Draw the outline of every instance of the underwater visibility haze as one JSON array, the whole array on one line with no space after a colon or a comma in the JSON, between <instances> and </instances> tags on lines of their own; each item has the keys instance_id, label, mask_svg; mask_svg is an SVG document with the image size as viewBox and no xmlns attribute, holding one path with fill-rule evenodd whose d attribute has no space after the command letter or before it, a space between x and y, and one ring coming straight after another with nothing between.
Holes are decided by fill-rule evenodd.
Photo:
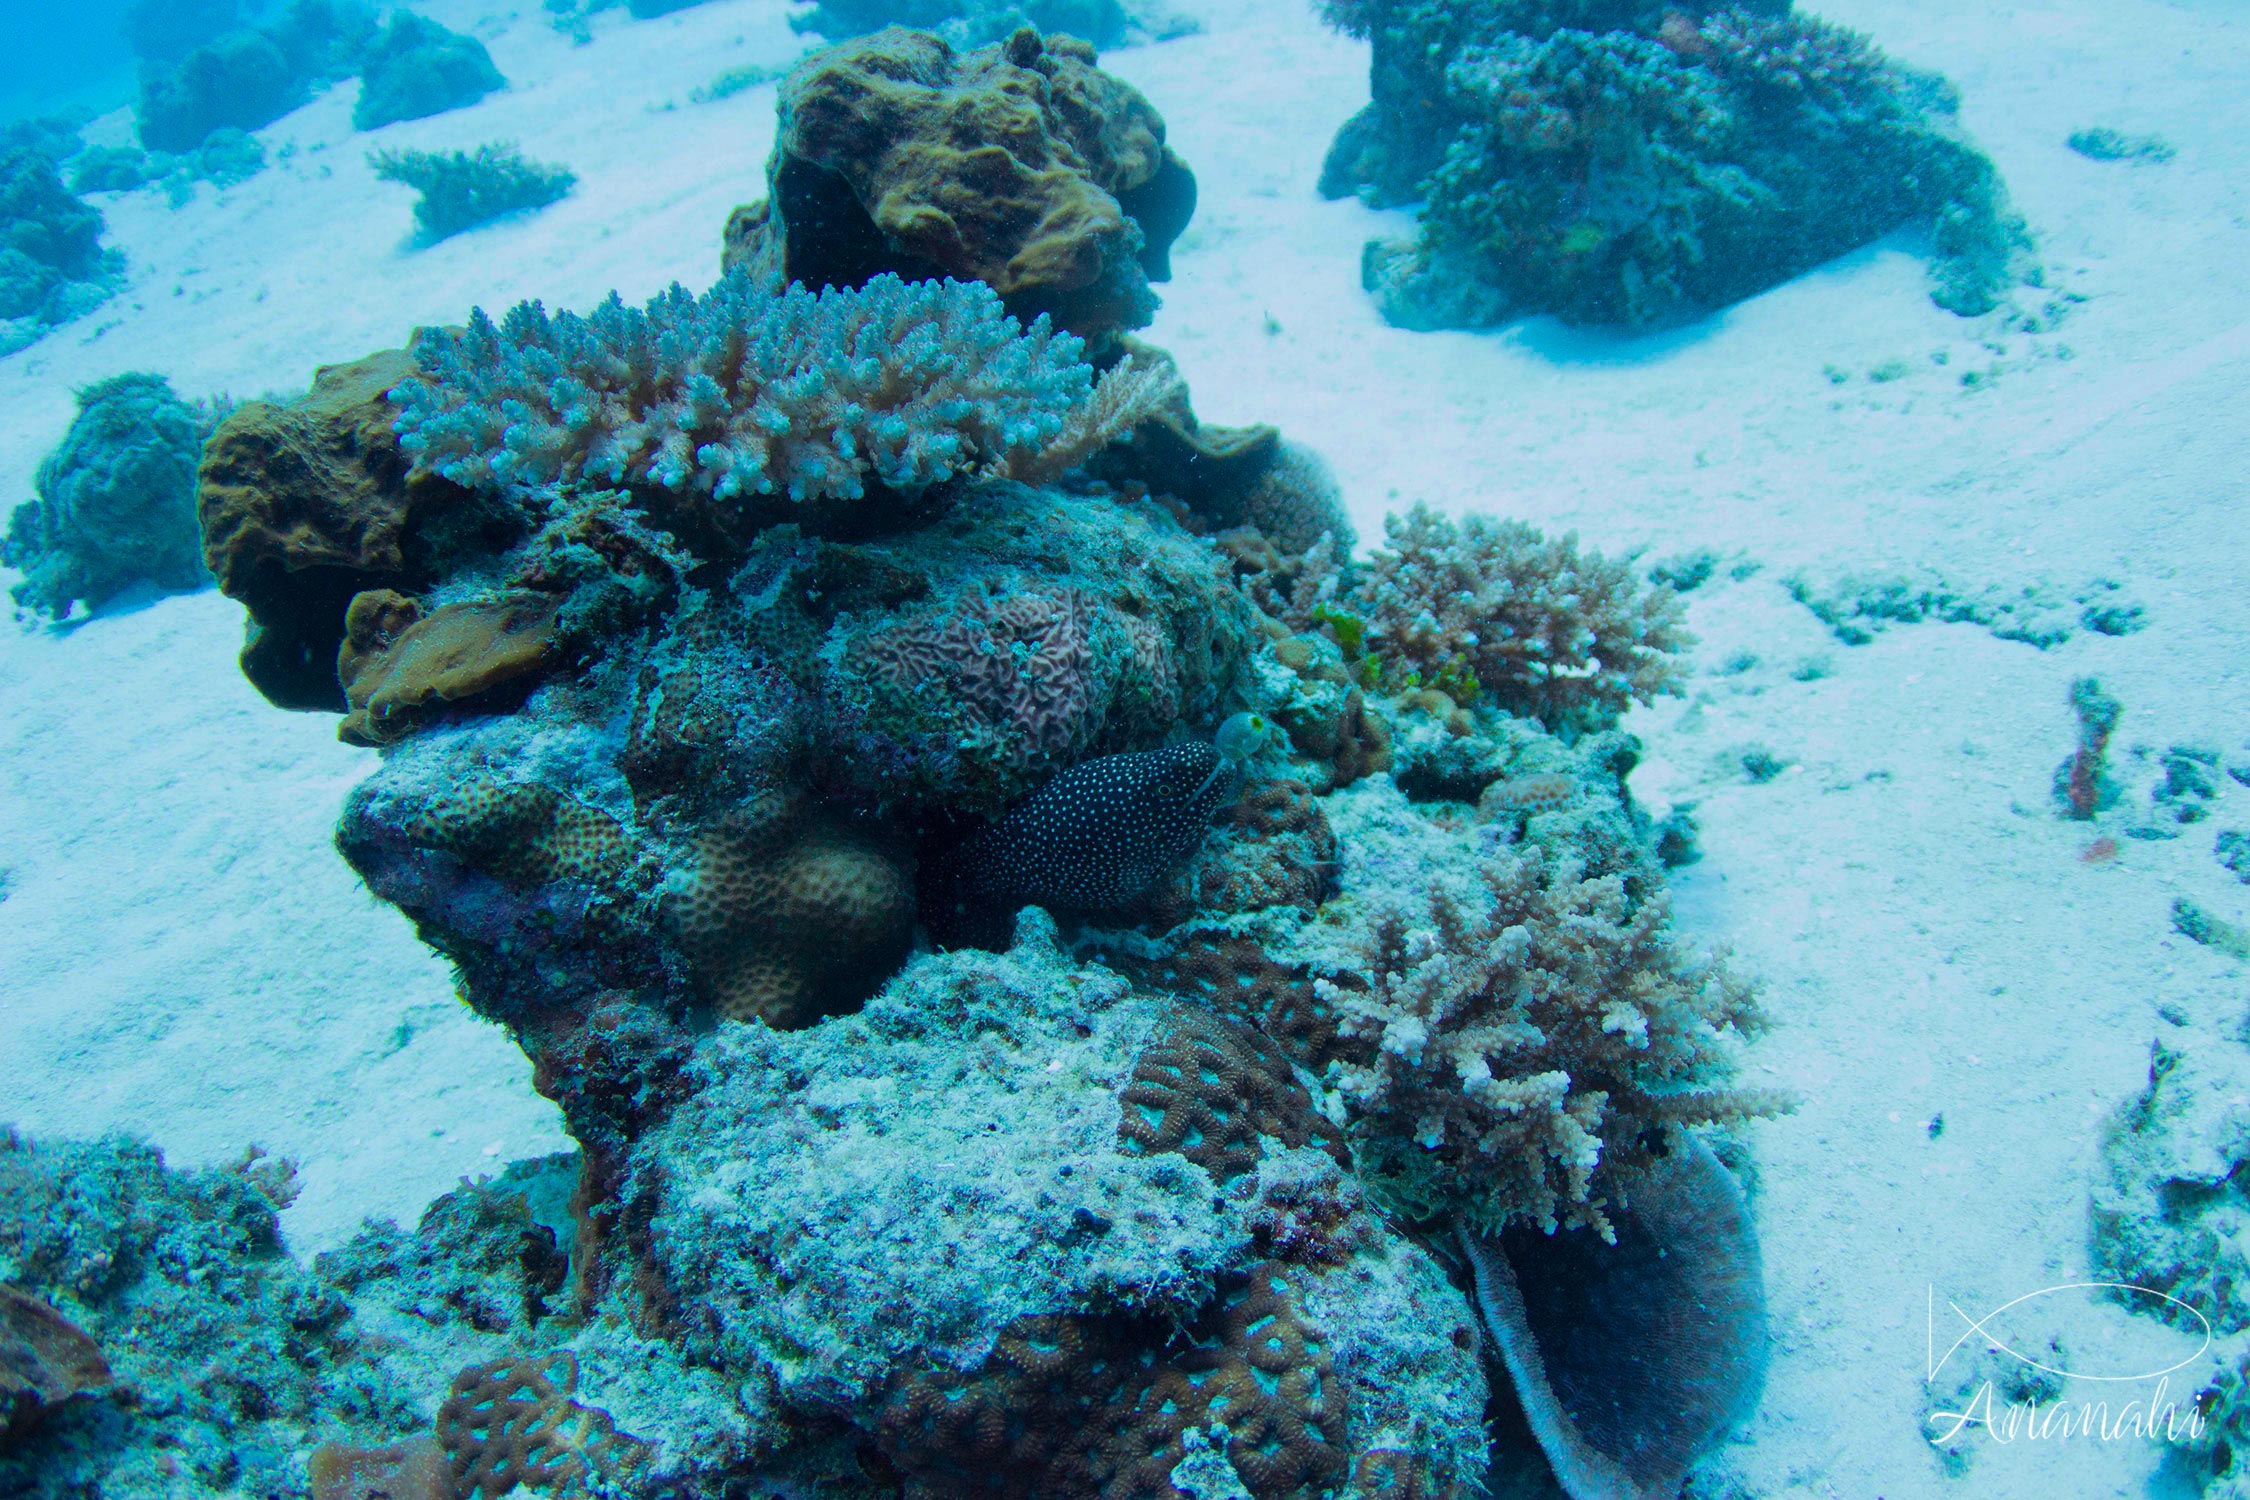
<instances>
[{"instance_id":1,"label":"underwater visibility haze","mask_svg":"<svg viewBox=\"0 0 2250 1500\"><path fill-rule=\"evenodd\" d=\"M0 870L0 1500L2219 1500L2250 1495L2250 289L2250 20L2219 0L2078 0L1982 9L1861 0L140 0L18 16L0 88Z\"/></svg>"}]
</instances>

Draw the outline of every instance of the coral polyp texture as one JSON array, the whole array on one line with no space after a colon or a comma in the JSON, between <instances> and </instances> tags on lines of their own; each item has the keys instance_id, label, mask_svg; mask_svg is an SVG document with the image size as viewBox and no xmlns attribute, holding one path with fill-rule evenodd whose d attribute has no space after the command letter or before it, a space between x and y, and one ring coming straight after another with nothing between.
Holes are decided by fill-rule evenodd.
<instances>
[{"instance_id":1,"label":"coral polyp texture","mask_svg":"<svg viewBox=\"0 0 2250 1500\"><path fill-rule=\"evenodd\" d=\"M1416 515L1362 568L1333 473L1273 428L1202 425L1169 356L1126 335L1186 201L1137 198L1174 168L1152 110L1074 44L1024 31L980 54L894 31L808 60L791 82L757 251L709 290L556 315L534 304L319 373L306 396L237 410L207 445L199 496L207 556L252 618L243 669L277 704L329 711L378 765L344 801L338 850L457 969L463 1000L519 1044L578 1150L447 1194L412 1232L378 1224L317 1265L408 1402L330 1415L305 1471L318 1500L632 1494L1309 1500L1471 1496L1542 1460L1497 1449L1485 1420L1597 1333L1563 1298L1503 1364L1460 1230L1506 1237L1507 1272L1536 1293L1550 1226L1609 1309L1725 1290L1727 1318L1673 1320L1618 1438L1684 1464L1722 1437L1723 1421L1679 1422L1709 1371L1750 1369L1764 1332L1746 1220L1671 1212L1679 1173L1709 1163L1693 1133L1771 1105L1731 1081L1749 988L1671 934L1654 828L1626 784L1639 750L1618 717L1674 681L1678 607L1567 538Z\"/></svg>"},{"instance_id":2,"label":"coral polyp texture","mask_svg":"<svg viewBox=\"0 0 2250 1500\"><path fill-rule=\"evenodd\" d=\"M1479 326L1542 311L1576 322L1638 326L1668 322L1751 295L1900 228L1921 232L1933 261L1933 300L1963 316L1988 312L2029 267L2028 238L1991 163L1960 135L1951 85L1887 58L1866 38L1768 0L1735 6L1448 4L1438 0L1330 0L1328 19L1373 44L1372 102L1340 130L1322 173L1330 197L1358 192L1381 204L1422 203L1420 231L1412 239L1369 243L1362 277L1389 320L1410 328Z\"/></svg>"},{"instance_id":3,"label":"coral polyp texture","mask_svg":"<svg viewBox=\"0 0 2250 1500\"><path fill-rule=\"evenodd\" d=\"M78 413L62 443L43 460L36 475L38 498L16 507L0 551L0 559L26 574L11 592L18 605L61 619L80 602L94 608L136 583L170 591L194 589L207 583L196 522L196 471L201 445L211 426L209 412L181 400L161 375L131 373L104 380L77 393Z\"/></svg>"},{"instance_id":4,"label":"coral polyp texture","mask_svg":"<svg viewBox=\"0 0 2250 1500\"><path fill-rule=\"evenodd\" d=\"M1194 211L1195 178L1166 144L1163 120L1136 89L1096 67L1092 46L1069 36L1042 37L1028 26L989 46L959 52L937 36L894 28L812 53L781 84L781 126L767 170L769 198L737 210L727 225L725 265L748 268L765 283L856 286L885 271L913 278L948 276L987 283L1019 319L1043 314L1102 349L1115 334L1148 323L1157 303L1149 283L1169 277L1168 248Z\"/></svg>"},{"instance_id":5,"label":"coral polyp texture","mask_svg":"<svg viewBox=\"0 0 2250 1500\"><path fill-rule=\"evenodd\" d=\"M791 288L774 298L737 273L698 298L676 285L639 310L614 297L585 318L521 303L497 326L479 310L464 331L432 330L415 345L418 375L395 389L402 448L433 471L459 483L533 486L583 480L699 493L718 500L780 494L795 502L820 497L860 498L871 482L909 493L1052 441L1092 383L1075 338L1053 334L1044 319L1024 330L984 286L954 282L908 284L886 275L857 290Z\"/></svg>"}]
</instances>

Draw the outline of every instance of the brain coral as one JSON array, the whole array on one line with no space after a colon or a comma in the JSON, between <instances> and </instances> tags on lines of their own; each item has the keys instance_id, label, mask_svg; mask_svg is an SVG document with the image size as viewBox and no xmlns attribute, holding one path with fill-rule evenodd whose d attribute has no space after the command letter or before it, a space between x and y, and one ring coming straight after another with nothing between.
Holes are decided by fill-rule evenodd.
<instances>
[{"instance_id":1,"label":"brain coral","mask_svg":"<svg viewBox=\"0 0 2250 1500\"><path fill-rule=\"evenodd\" d=\"M737 211L727 226L725 265L753 267L773 281L856 287L879 273L981 280L1021 319L1044 313L1102 349L1110 335L1147 323L1156 305L1148 283L1169 276L1167 249L1193 213L1194 176L1165 145L1162 118L1134 88L1095 67L1092 47L1066 36L1045 40L1029 27L994 45L959 53L937 36L894 29L812 53L783 81L779 135L768 165L769 199Z\"/></svg>"},{"instance_id":2,"label":"brain coral","mask_svg":"<svg viewBox=\"0 0 2250 1500\"><path fill-rule=\"evenodd\" d=\"M195 589L206 581L195 520L195 470L208 423L207 414L177 398L162 376L134 372L104 380L78 393L78 413L62 443L42 461L37 476L38 499L16 507L0 558L27 575L11 592L18 604L62 618L80 601L95 607L136 582L171 589Z\"/></svg>"}]
</instances>

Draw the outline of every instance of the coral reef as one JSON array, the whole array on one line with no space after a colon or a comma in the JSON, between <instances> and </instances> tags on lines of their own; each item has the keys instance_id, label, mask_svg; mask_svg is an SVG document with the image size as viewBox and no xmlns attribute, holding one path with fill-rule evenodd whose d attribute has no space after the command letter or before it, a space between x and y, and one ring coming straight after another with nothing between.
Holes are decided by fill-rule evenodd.
<instances>
[{"instance_id":1,"label":"coral reef","mask_svg":"<svg viewBox=\"0 0 2250 1500\"><path fill-rule=\"evenodd\" d=\"M94 1341L43 1300L0 1284L0 1444L74 1398L95 1393L112 1383L112 1373Z\"/></svg>"},{"instance_id":2,"label":"coral reef","mask_svg":"<svg viewBox=\"0 0 2250 1500\"><path fill-rule=\"evenodd\" d=\"M1191 200L1153 112L1074 43L1022 30L979 52L892 30L807 59L786 85L769 205L735 219L720 284L575 316L530 304L319 375L306 397L237 411L209 443L199 497L212 567L253 616L243 668L275 701L332 711L379 759L338 820L338 850L457 969L463 1000L517 1042L579 1151L446 1196L411 1234L380 1224L317 1267L423 1403L388 1424L337 1422L309 1470L324 1499L498 1500L498 1492L913 1496L1459 1496L1481 1492L1507 1392L1567 1389L1581 1367L1536 1316L1506 1365L1458 1230L1529 1237L1507 1267L1521 1298L1568 1279L1625 1317L1688 1294L1706 1311L1660 1324L1671 1373L1707 1370L1710 1409L1632 1408L1614 1436L1667 1455L1708 1444L1737 1399L1757 1314L1755 1253L1731 1189L1691 1132L1774 1103L1731 1084L1732 1035L1755 1018L1746 986L1670 937L1654 828L1625 785L1639 750L1616 716L1674 681L1678 606L1616 565L1524 530L1413 517L1360 569L1334 476L1272 428L1202 425L1169 356L1128 336Z\"/></svg>"},{"instance_id":3,"label":"coral reef","mask_svg":"<svg viewBox=\"0 0 2250 1500\"><path fill-rule=\"evenodd\" d=\"M506 523L478 507L468 491L435 475L413 472L392 428L396 415L383 394L413 373L411 359L398 350L317 371L309 394L289 403L247 402L225 417L207 441L198 473L197 504L206 561L224 593L249 607L242 668L253 685L281 707L343 710L346 700L336 672L348 604L357 593L377 588L424 588L436 579L435 553L450 532Z\"/></svg>"},{"instance_id":4,"label":"coral reef","mask_svg":"<svg viewBox=\"0 0 2250 1500\"><path fill-rule=\"evenodd\" d=\"M19 144L0 149L0 355L33 343L48 330L79 317L106 298L120 279L123 258L100 244L105 224L100 212L81 201L63 183L55 157L33 145Z\"/></svg>"},{"instance_id":5,"label":"coral reef","mask_svg":"<svg viewBox=\"0 0 2250 1500\"><path fill-rule=\"evenodd\" d=\"M1959 135L1951 86L1886 58L1864 37L1776 5L1457 6L1434 0L1330 0L1328 19L1373 44L1372 103L1340 130L1323 170L1322 190L1332 197L1358 191L1380 204L1423 202L1420 233L1412 241L1370 243L1362 278L1391 322L1414 328L1476 326L1545 311L1575 322L1648 326L1742 299L1902 226L1928 233L1939 305L1966 316L1990 310L2026 266L2028 240L1990 163Z\"/></svg>"},{"instance_id":6,"label":"coral reef","mask_svg":"<svg viewBox=\"0 0 2250 1500\"><path fill-rule=\"evenodd\" d=\"M1491 855L1468 902L1442 886L1372 908L1348 937L1325 933L1333 976L1315 987L1337 1013L1340 1037L1367 1043L1365 1058L1338 1067L1334 1081L1364 1142L1362 1160L1395 1199L1410 1208L1450 1204L1472 1223L1494 1229L1513 1221L1608 1230L1611 1197L1624 1198L1685 1126L1738 1120L1775 1107L1768 1097L1720 1087L1728 1038L1757 1027L1759 1016L1748 988L1722 967L1686 956L1668 933L1668 907L1660 892L1634 902L1621 875L1586 876L1579 860L1532 849Z\"/></svg>"},{"instance_id":7,"label":"coral reef","mask_svg":"<svg viewBox=\"0 0 2250 1500\"><path fill-rule=\"evenodd\" d=\"M822 0L811 11L791 19L795 28L839 40L875 32L894 25L934 32L955 47L971 47L1002 41L1026 25L1048 34L1063 33L1105 48L1125 40L1132 17L1124 0L1022 0L1018 3L989 0Z\"/></svg>"},{"instance_id":8,"label":"coral reef","mask_svg":"<svg viewBox=\"0 0 2250 1500\"><path fill-rule=\"evenodd\" d=\"M566 196L578 180L567 168L527 160L512 143L485 143L472 150L446 153L389 150L370 153L369 162L378 178L413 188L420 194L413 213L423 242L431 244L508 214L547 206Z\"/></svg>"},{"instance_id":9,"label":"coral reef","mask_svg":"<svg viewBox=\"0 0 2250 1500\"><path fill-rule=\"evenodd\" d=\"M38 1298L52 1379L83 1382L85 1389L0 1444L0 1492L41 1497L103 1493L186 1499L220 1493L289 1493L292 1469L315 1434L335 1433L380 1443L413 1428L412 1398L364 1338L341 1295L298 1266L281 1247L275 1209L288 1200L287 1176L251 1154L235 1169L169 1171L153 1149L128 1141L39 1144L0 1130L0 1299L0 1369L10 1339L25 1339L22 1303ZM0 1407L11 1405L0 1375Z\"/></svg>"},{"instance_id":10,"label":"coral reef","mask_svg":"<svg viewBox=\"0 0 2250 1500\"><path fill-rule=\"evenodd\" d=\"M212 132L225 127L256 131L305 103L315 88L355 72L377 34L373 8L356 0L293 0L286 10L261 26L238 26L217 34L173 58L144 56L136 113L141 144L151 151L183 153L197 150Z\"/></svg>"},{"instance_id":11,"label":"coral reef","mask_svg":"<svg viewBox=\"0 0 2250 1500\"><path fill-rule=\"evenodd\" d=\"M38 498L15 508L0 558L26 575L11 591L17 605L64 619L79 601L95 608L126 588L144 583L171 590L194 589L207 582L196 519L196 469L203 441L211 428L210 413L178 399L163 376L131 372L102 381L77 393L78 412L62 443L42 460L36 479Z\"/></svg>"},{"instance_id":12,"label":"coral reef","mask_svg":"<svg viewBox=\"0 0 2250 1500\"><path fill-rule=\"evenodd\" d=\"M506 85L481 41L409 12L393 11L384 30L369 43L361 58L361 91L353 109L353 127L365 130L465 107Z\"/></svg>"},{"instance_id":13,"label":"coral reef","mask_svg":"<svg viewBox=\"0 0 2250 1500\"><path fill-rule=\"evenodd\" d=\"M736 211L726 227L725 266L750 270L762 283L857 286L886 271L914 279L947 276L986 282L1021 321L1045 314L1104 357L1115 335L1148 322L1157 304L1149 283L1169 277L1167 249L1194 211L1194 177L1164 142L1164 122L1137 90L1095 67L1092 47L1066 36L1043 40L1028 27L993 45L958 53L937 36L894 29L817 51L792 70L781 87L779 133L767 169L769 198Z\"/></svg>"}]
</instances>

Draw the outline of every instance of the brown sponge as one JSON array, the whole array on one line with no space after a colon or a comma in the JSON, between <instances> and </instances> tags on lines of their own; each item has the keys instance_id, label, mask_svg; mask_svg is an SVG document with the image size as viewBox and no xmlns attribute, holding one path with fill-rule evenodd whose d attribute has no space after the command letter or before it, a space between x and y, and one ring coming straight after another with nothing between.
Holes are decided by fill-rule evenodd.
<instances>
[{"instance_id":1,"label":"brown sponge","mask_svg":"<svg viewBox=\"0 0 2250 1500\"><path fill-rule=\"evenodd\" d=\"M419 588L436 579L430 523L451 518L472 503L468 491L435 475L415 474L392 429L395 414L383 394L416 368L408 351L392 350L317 371L309 394L287 403L249 401L231 413L207 442L198 478L198 509L207 563L223 592L247 605L250 618L241 663L245 675L268 699L285 708L339 711L346 706L335 672L346 607L354 595L373 588Z\"/></svg>"},{"instance_id":2,"label":"brown sponge","mask_svg":"<svg viewBox=\"0 0 2250 1500\"><path fill-rule=\"evenodd\" d=\"M781 85L779 134L768 167L770 199L735 211L727 226L723 266L749 265L776 282L856 286L879 273L985 281L1020 319L1050 312L1058 324L1097 343L1149 320L1156 304L1147 283L1169 277L1167 249L1194 211L1194 175L1165 145L1163 119L1137 90L1095 66L1095 49L1080 40L1021 29L1004 42L959 53L934 35L895 28L814 52Z\"/></svg>"}]
</instances>

